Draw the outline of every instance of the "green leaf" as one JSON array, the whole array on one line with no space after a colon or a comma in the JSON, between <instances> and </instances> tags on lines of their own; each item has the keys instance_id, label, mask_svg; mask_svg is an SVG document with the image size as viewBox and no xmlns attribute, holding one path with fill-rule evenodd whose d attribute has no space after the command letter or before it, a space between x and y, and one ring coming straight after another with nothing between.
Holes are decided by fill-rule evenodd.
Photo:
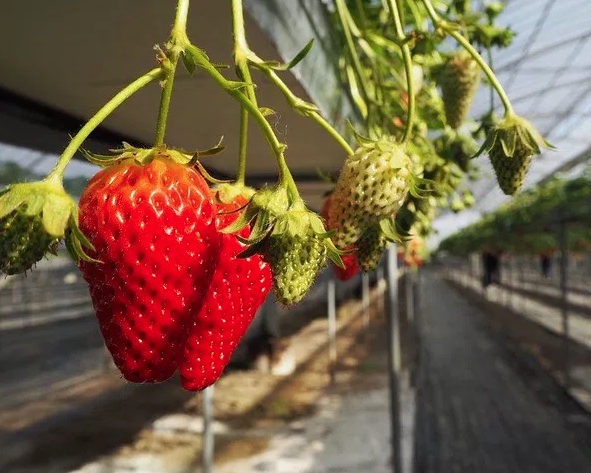
<instances>
[{"instance_id":1,"label":"green leaf","mask_svg":"<svg viewBox=\"0 0 591 473\"><path fill-rule=\"evenodd\" d=\"M312 48L314 44L314 39L311 39L299 53L286 65L286 69L291 69L297 65L300 62L308 55Z\"/></svg>"}]
</instances>

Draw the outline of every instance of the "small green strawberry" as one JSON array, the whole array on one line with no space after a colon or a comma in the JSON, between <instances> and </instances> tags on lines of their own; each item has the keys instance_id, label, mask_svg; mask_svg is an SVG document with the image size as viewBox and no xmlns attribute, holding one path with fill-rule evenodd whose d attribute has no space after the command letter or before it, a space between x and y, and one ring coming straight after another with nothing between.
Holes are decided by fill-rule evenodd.
<instances>
[{"instance_id":1,"label":"small green strawberry","mask_svg":"<svg viewBox=\"0 0 591 473\"><path fill-rule=\"evenodd\" d=\"M383 233L378 225L370 227L365 230L357 243L357 258L360 269L365 273L373 271L380 261L383 251L387 248L389 241Z\"/></svg>"},{"instance_id":2,"label":"small green strawberry","mask_svg":"<svg viewBox=\"0 0 591 473\"><path fill-rule=\"evenodd\" d=\"M488 134L484 143L478 153L487 152L496 175L501 190L507 195L513 195L520 191L530 167L533 156L541 153L540 145L550 149L553 148L534 127L530 122L523 118L513 114L507 114Z\"/></svg>"},{"instance_id":3,"label":"small green strawberry","mask_svg":"<svg viewBox=\"0 0 591 473\"><path fill-rule=\"evenodd\" d=\"M398 217L397 215L396 220L392 217L382 219L377 225L373 225L365 229L362 234L356 245L356 253L359 266L362 271L367 273L373 271L380 261L383 251L387 248L390 243L399 242L403 241L399 233Z\"/></svg>"},{"instance_id":4,"label":"small green strawberry","mask_svg":"<svg viewBox=\"0 0 591 473\"><path fill-rule=\"evenodd\" d=\"M356 243L365 228L379 223L379 221L396 213L405 201L409 192L414 192L414 187L418 179L414 176L412 162L408 155L404 146L387 139L375 141L360 138L360 146L353 155L348 157L337 181L332 197L328 225L331 230L336 230L333 239L338 248L346 248Z\"/></svg>"},{"instance_id":5,"label":"small green strawberry","mask_svg":"<svg viewBox=\"0 0 591 473\"><path fill-rule=\"evenodd\" d=\"M480 81L480 67L470 54L463 50L453 54L445 65L443 71L440 83L442 91L446 119L449 126L454 129L460 128L467 116Z\"/></svg>"},{"instance_id":6,"label":"small green strawberry","mask_svg":"<svg viewBox=\"0 0 591 473\"><path fill-rule=\"evenodd\" d=\"M280 186L264 189L256 193L243 213L235 223L221 231L232 234L252 222L252 231L249 238L240 240L251 246L239 256L244 257L260 254L270 264L273 277L273 290L278 301L287 306L292 305L302 300L314 282L319 272L326 264L327 255L336 265L343 266L340 254L344 253L336 248L330 238L330 233L326 232L322 219L314 213L307 210L302 200L298 197L294 199L284 187Z\"/></svg>"},{"instance_id":7,"label":"small green strawberry","mask_svg":"<svg viewBox=\"0 0 591 473\"><path fill-rule=\"evenodd\" d=\"M80 231L77 222L78 208L75 202L64 190L60 182L48 179L40 182L15 184L0 193L0 273L11 275L26 272L48 253L56 254L58 243L68 235L70 245L80 258L87 258L82 246L92 249L92 246Z\"/></svg>"}]
</instances>

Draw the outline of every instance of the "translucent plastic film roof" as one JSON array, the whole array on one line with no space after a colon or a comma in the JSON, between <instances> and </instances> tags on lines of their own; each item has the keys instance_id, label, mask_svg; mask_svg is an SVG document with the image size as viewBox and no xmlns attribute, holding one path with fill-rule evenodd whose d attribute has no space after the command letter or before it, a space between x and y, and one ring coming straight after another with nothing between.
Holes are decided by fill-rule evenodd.
<instances>
[{"instance_id":1,"label":"translucent plastic film roof","mask_svg":"<svg viewBox=\"0 0 591 473\"><path fill-rule=\"evenodd\" d=\"M506 9L499 18L499 23L512 28L517 34L510 48L493 51L493 64L496 73L512 101L517 113L528 118L558 150L545 152L534 161L526 182L527 188L558 172L574 172L581 167L579 163L588 159L591 142L591 0L509 0ZM509 199L498 189L490 163L486 155L477 159L483 178L469 185L474 191L477 204L475 208L461 215L443 215L436 223L441 238L478 219L483 212L489 212ZM487 112L490 106L490 89L481 86L471 114L475 119ZM495 96L495 111L501 115L503 110L499 99Z\"/></svg>"},{"instance_id":2,"label":"translucent plastic film roof","mask_svg":"<svg viewBox=\"0 0 591 473\"><path fill-rule=\"evenodd\" d=\"M545 152L533 164L525 186L530 186L559 171L576 172L591 147L591 0L508 0L508 6L499 19L500 23L511 27L517 34L512 45L506 49L493 51L493 66L512 100L517 112L531 120L558 150ZM474 191L477 203L475 208L457 215L453 214L440 216L435 225L442 237L479 218L483 212L489 212L507 199L498 189L488 159L485 155L477 160L482 170L482 180L470 184ZM15 161L39 174L46 172L55 162L57 156L0 143L0 162ZM254 15L254 19L268 36L272 36L285 54L290 39L294 48L301 47L303 39L284 26L287 22L260 20L265 15ZM319 15L312 15L315 0L298 2L307 17L313 16L315 27L305 33L306 38L315 31L319 37L328 30ZM290 0L249 0L254 12L266 9L271 12L293 6ZM130 123L137 125L138 116L122 117L121 120L110 125L113 130L143 139L143 133L126 125ZM489 88L482 86L472 110L473 118L481 117L490 107ZM95 170L89 165L74 163L69 175L91 175ZM90 90L103 97L107 92L81 81L79 89L86 94ZM289 129L293 145L307 140L294 140L295 133L305 125L306 121L299 121ZM74 115L85 116L97 107L94 102L81 111L74 110ZM36 84L48 74L39 73L36 65L34 78L26 83ZM502 114L501 102L495 97L496 112ZM131 71L122 75L132 77L138 69L134 63ZM38 99L53 97L57 94L40 93ZM281 110L282 97L278 97L274 109ZM167 18L159 21L164 31L168 28ZM333 162L340 163L342 159L338 149ZM152 134L152 124L145 125L148 135ZM73 94L71 101L76 105L81 101ZM327 68L314 66L316 71L326 72ZM68 83L66 92L71 95L72 83ZM64 81L57 81L48 85L55 87ZM24 90L23 94L34 96L30 90ZM326 48L316 47L315 55ZM16 76L16 85L25 82ZM292 114L285 113L282 119L287 120ZM144 50L144 44L138 43L138 50ZM110 0L113 5L128 5ZM476 0L474 4L482 6L482 0ZM216 56L224 57L224 51L220 51ZM13 70L17 66L13 65L4 71ZM51 62L51 70L56 70L55 65ZM328 47L326 54L334 54ZM311 94L316 99L323 95ZM96 11L93 5L88 11ZM215 50L215 44L207 45ZM301 152L301 156L313 155ZM41 46L35 42L35 49ZM229 131L225 136L233 136ZM319 40L318 45L325 44Z\"/></svg>"}]
</instances>

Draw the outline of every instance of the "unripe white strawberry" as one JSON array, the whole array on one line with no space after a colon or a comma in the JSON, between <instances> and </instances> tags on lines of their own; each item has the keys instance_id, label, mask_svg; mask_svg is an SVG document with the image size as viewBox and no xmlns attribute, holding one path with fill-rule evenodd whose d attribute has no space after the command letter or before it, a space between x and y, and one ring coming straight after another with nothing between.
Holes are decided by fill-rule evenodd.
<instances>
[{"instance_id":1,"label":"unripe white strawberry","mask_svg":"<svg viewBox=\"0 0 591 473\"><path fill-rule=\"evenodd\" d=\"M364 140L354 154L347 158L335 187L329 214L329 229L336 231L332 238L337 247L345 248L355 244L366 227L378 224L381 219L392 216L404 203L415 179L412 170L412 163L403 145L383 139L376 142Z\"/></svg>"}]
</instances>

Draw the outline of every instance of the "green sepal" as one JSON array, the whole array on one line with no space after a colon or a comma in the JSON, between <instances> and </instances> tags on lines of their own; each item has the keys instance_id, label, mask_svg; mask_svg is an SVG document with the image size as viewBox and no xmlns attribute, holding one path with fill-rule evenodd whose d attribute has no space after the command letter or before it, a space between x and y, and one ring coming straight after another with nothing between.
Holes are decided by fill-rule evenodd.
<instances>
[{"instance_id":1,"label":"green sepal","mask_svg":"<svg viewBox=\"0 0 591 473\"><path fill-rule=\"evenodd\" d=\"M257 254L264 254L266 245L266 241L262 241L262 242L257 243L250 246L237 255L237 257L242 259L247 258L253 256Z\"/></svg>"},{"instance_id":2,"label":"green sepal","mask_svg":"<svg viewBox=\"0 0 591 473\"><path fill-rule=\"evenodd\" d=\"M72 204L76 205L69 196L64 193L63 195L55 194L48 194L46 197L45 202L42 208L42 216L43 226L48 234L56 238L63 238L65 235L66 228L72 212L73 207Z\"/></svg>"},{"instance_id":3,"label":"green sepal","mask_svg":"<svg viewBox=\"0 0 591 473\"><path fill-rule=\"evenodd\" d=\"M389 242L402 242L403 240L397 228L396 222L393 217L387 217L379 221L380 230Z\"/></svg>"},{"instance_id":4,"label":"green sepal","mask_svg":"<svg viewBox=\"0 0 591 473\"><path fill-rule=\"evenodd\" d=\"M297 54L292 60L287 63L283 63L276 61L264 61L251 51L246 52L247 60L254 66L260 69L271 69L279 71L284 71L292 69L304 59L310 52L314 44L314 39L311 39Z\"/></svg>"},{"instance_id":5,"label":"green sepal","mask_svg":"<svg viewBox=\"0 0 591 473\"><path fill-rule=\"evenodd\" d=\"M89 162L102 167L108 167L123 160L131 159L140 164L145 164L151 161L155 156L158 150L155 148L138 148L131 145L129 143L123 142L123 148L110 149L111 154L107 155L102 155L94 153L82 148L81 151L84 156Z\"/></svg>"},{"instance_id":6,"label":"green sepal","mask_svg":"<svg viewBox=\"0 0 591 473\"><path fill-rule=\"evenodd\" d=\"M191 44L188 44L183 51L182 56L181 56L185 67L191 76L194 75L197 66L202 67L205 61L209 62L209 58L205 51Z\"/></svg>"},{"instance_id":7,"label":"green sepal","mask_svg":"<svg viewBox=\"0 0 591 473\"><path fill-rule=\"evenodd\" d=\"M19 213L24 217L36 219L40 224L40 230L46 235L47 241L54 242L42 250L46 252L55 252L55 246L60 240L67 239L71 241L67 245L77 261L79 257L93 261L84 251L84 247L94 250L92 245L78 227L78 208L76 202L65 192L60 181L48 177L45 181L12 185L0 195L0 220L13 212Z\"/></svg>"},{"instance_id":8,"label":"green sepal","mask_svg":"<svg viewBox=\"0 0 591 473\"><path fill-rule=\"evenodd\" d=\"M258 210L254 208L249 203L244 210L244 211L234 222L220 230L221 233L228 234L232 234L237 232L241 230L252 222L256 216L257 218Z\"/></svg>"},{"instance_id":9,"label":"green sepal","mask_svg":"<svg viewBox=\"0 0 591 473\"><path fill-rule=\"evenodd\" d=\"M212 176L203 166L199 161L196 161L192 163L192 164L204 178L206 180L211 183L220 185L221 184L225 184L231 182L230 180L226 180L218 179Z\"/></svg>"},{"instance_id":10,"label":"green sepal","mask_svg":"<svg viewBox=\"0 0 591 473\"><path fill-rule=\"evenodd\" d=\"M270 108L266 107L259 107L259 110L264 117L275 115L276 115L277 112L274 110Z\"/></svg>"},{"instance_id":11,"label":"green sepal","mask_svg":"<svg viewBox=\"0 0 591 473\"><path fill-rule=\"evenodd\" d=\"M476 157L485 152L490 154L493 149L501 148L504 156L509 157L513 157L516 149L530 149L532 154L541 154L540 145L550 149L555 149L536 129L529 121L522 117L512 114L508 114L490 130L483 144L477 152L472 158Z\"/></svg>"},{"instance_id":12,"label":"green sepal","mask_svg":"<svg viewBox=\"0 0 591 473\"><path fill-rule=\"evenodd\" d=\"M245 209L255 193L254 189L243 184L238 183L223 183L215 186L212 190L214 192L217 202L228 204L232 202L238 196L244 197L248 202L239 208L231 212L220 212L220 214L230 214L240 212Z\"/></svg>"}]
</instances>

